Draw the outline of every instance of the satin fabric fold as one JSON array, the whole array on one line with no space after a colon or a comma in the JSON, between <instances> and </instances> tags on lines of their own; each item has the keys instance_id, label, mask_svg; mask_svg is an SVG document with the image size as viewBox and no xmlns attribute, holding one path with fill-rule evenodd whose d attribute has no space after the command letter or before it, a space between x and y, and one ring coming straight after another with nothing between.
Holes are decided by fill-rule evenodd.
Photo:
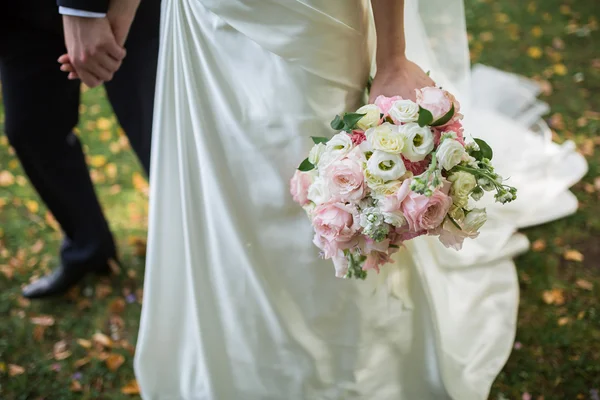
<instances>
[{"instance_id":1,"label":"satin fabric fold","mask_svg":"<svg viewBox=\"0 0 600 400\"><path fill-rule=\"evenodd\" d=\"M410 242L381 276L372 275L365 283L335 279L331 262L319 260L312 242L312 228L303 211L293 203L288 190L289 177L311 146L310 136L331 136L329 122L334 114L359 107L373 59L373 26L368 2L357 0L163 0L160 55L154 125L148 250L144 302L135 365L144 400L378 399L486 399L491 383L508 357L514 336L518 295L517 279L511 257L527 248L527 240L513 232L519 227L566 215L574 210L567 189L585 171L585 163L567 146L557 146L527 128L535 119L535 89L531 85L494 70L480 70L484 79L518 81L516 85L486 86L473 74L473 86L481 89L477 96L518 95L531 113L499 112L500 103L477 108L469 100L468 74L463 70L466 40L463 17L445 24L464 30L454 43L460 50L454 63L443 63L429 25L420 19L416 1L406 1L407 55L430 71L435 80L456 93L465 104L469 131L492 142L497 151L499 170L520 186L522 199L509 209L489 203L490 221L480 238L467 244L462 252L451 252L429 237ZM576 167L566 174L555 169L555 157L568 157ZM543 193L544 202L532 204Z\"/></svg>"}]
</instances>

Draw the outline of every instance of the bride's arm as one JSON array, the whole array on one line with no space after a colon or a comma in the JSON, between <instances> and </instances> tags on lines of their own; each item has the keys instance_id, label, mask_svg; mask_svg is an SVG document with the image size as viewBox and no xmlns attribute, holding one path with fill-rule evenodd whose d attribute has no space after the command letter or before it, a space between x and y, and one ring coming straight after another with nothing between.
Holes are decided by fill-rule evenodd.
<instances>
[{"instance_id":1,"label":"bride's arm","mask_svg":"<svg viewBox=\"0 0 600 400\"><path fill-rule=\"evenodd\" d=\"M371 103L379 95L391 96L398 95L404 98L415 99L415 89L434 85L433 81L420 67L408 60L405 53L406 45L404 26L404 0L372 0L372 5L377 36L377 50L376 54L377 72L372 83L370 99Z\"/></svg>"}]
</instances>

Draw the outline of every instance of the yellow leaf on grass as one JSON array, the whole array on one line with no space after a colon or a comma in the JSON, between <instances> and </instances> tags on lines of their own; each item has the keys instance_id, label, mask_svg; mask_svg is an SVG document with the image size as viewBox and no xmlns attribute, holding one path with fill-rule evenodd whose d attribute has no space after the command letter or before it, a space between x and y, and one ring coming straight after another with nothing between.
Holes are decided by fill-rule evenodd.
<instances>
[{"instance_id":1,"label":"yellow leaf on grass","mask_svg":"<svg viewBox=\"0 0 600 400\"><path fill-rule=\"evenodd\" d=\"M140 389L136 380L132 380L125 386L121 389L121 393L128 395L135 395L140 394Z\"/></svg>"},{"instance_id":2,"label":"yellow leaf on grass","mask_svg":"<svg viewBox=\"0 0 600 400\"><path fill-rule=\"evenodd\" d=\"M553 70L555 74L562 76L566 75L568 73L568 69L567 68L565 65L561 63L562 64L556 64L553 66Z\"/></svg>"},{"instance_id":3,"label":"yellow leaf on grass","mask_svg":"<svg viewBox=\"0 0 600 400\"><path fill-rule=\"evenodd\" d=\"M109 130L105 130L100 133L99 137L101 141L105 142L109 141L112 137L112 132Z\"/></svg>"},{"instance_id":4,"label":"yellow leaf on grass","mask_svg":"<svg viewBox=\"0 0 600 400\"><path fill-rule=\"evenodd\" d=\"M529 47L527 51L529 57L533 58L534 59L539 59L542 57L543 53L542 49L536 46L531 46L533 47Z\"/></svg>"},{"instance_id":5,"label":"yellow leaf on grass","mask_svg":"<svg viewBox=\"0 0 600 400\"><path fill-rule=\"evenodd\" d=\"M87 364L91 361L91 357L90 356L86 356L86 357L80 359L74 362L73 366L77 369Z\"/></svg>"},{"instance_id":6,"label":"yellow leaf on grass","mask_svg":"<svg viewBox=\"0 0 600 400\"><path fill-rule=\"evenodd\" d=\"M576 250L567 250L563 255L565 260L579 262L583 262L584 258L583 254Z\"/></svg>"},{"instance_id":7,"label":"yellow leaf on grass","mask_svg":"<svg viewBox=\"0 0 600 400\"><path fill-rule=\"evenodd\" d=\"M559 317L558 324L559 326L563 326L569 323L570 320L569 317L561 317L560 319Z\"/></svg>"},{"instance_id":8,"label":"yellow leaf on grass","mask_svg":"<svg viewBox=\"0 0 600 400\"><path fill-rule=\"evenodd\" d=\"M13 185L15 181L14 175L11 172L7 171L0 171L0 187L5 187Z\"/></svg>"},{"instance_id":9,"label":"yellow leaf on grass","mask_svg":"<svg viewBox=\"0 0 600 400\"><path fill-rule=\"evenodd\" d=\"M89 164L95 168L99 168L103 166L107 163L107 160L105 156L101 155L95 155L89 157Z\"/></svg>"},{"instance_id":10,"label":"yellow leaf on grass","mask_svg":"<svg viewBox=\"0 0 600 400\"><path fill-rule=\"evenodd\" d=\"M132 175L132 179L133 187L139 192L146 194L148 193L148 184L146 180L140 173L136 172Z\"/></svg>"},{"instance_id":11,"label":"yellow leaf on grass","mask_svg":"<svg viewBox=\"0 0 600 400\"><path fill-rule=\"evenodd\" d=\"M33 317L31 318L31 322L35 325L44 326L49 327L47 326L52 326L56 323L54 317L46 315L39 315L41 316Z\"/></svg>"},{"instance_id":12,"label":"yellow leaf on grass","mask_svg":"<svg viewBox=\"0 0 600 400\"><path fill-rule=\"evenodd\" d=\"M113 124L111 120L107 118L101 117L96 121L96 125L98 129L102 130L106 130L111 129L111 128Z\"/></svg>"},{"instance_id":13,"label":"yellow leaf on grass","mask_svg":"<svg viewBox=\"0 0 600 400\"><path fill-rule=\"evenodd\" d=\"M33 334L34 340L38 341L36 342L41 342L44 338L44 334L46 330L46 328L48 327L39 325L34 327Z\"/></svg>"},{"instance_id":14,"label":"yellow leaf on grass","mask_svg":"<svg viewBox=\"0 0 600 400\"><path fill-rule=\"evenodd\" d=\"M125 361L125 359L123 355L119 354L112 354L108 356L109 357L105 360L106 366L107 364L108 369L114 372L119 369L119 368Z\"/></svg>"},{"instance_id":15,"label":"yellow leaf on grass","mask_svg":"<svg viewBox=\"0 0 600 400\"><path fill-rule=\"evenodd\" d=\"M75 392L81 392L82 390L82 386L80 382L76 380L72 380L70 387L70 391Z\"/></svg>"},{"instance_id":16,"label":"yellow leaf on grass","mask_svg":"<svg viewBox=\"0 0 600 400\"><path fill-rule=\"evenodd\" d=\"M112 340L106 335L102 333L98 332L93 335L92 340L97 343L105 347L111 347L113 344Z\"/></svg>"},{"instance_id":17,"label":"yellow leaf on grass","mask_svg":"<svg viewBox=\"0 0 600 400\"><path fill-rule=\"evenodd\" d=\"M91 341L86 339L80 339L82 338L78 339L77 340L76 342L82 347L86 349L90 349L92 347L92 343Z\"/></svg>"},{"instance_id":18,"label":"yellow leaf on grass","mask_svg":"<svg viewBox=\"0 0 600 400\"><path fill-rule=\"evenodd\" d=\"M36 201L32 200L29 200L25 203L27 208L32 214L36 214L39 210L39 205Z\"/></svg>"},{"instance_id":19,"label":"yellow leaf on grass","mask_svg":"<svg viewBox=\"0 0 600 400\"><path fill-rule=\"evenodd\" d=\"M581 288L587 290L593 290L593 286L594 287L593 283L588 281L584 279L579 279L576 281L576 285Z\"/></svg>"},{"instance_id":20,"label":"yellow leaf on grass","mask_svg":"<svg viewBox=\"0 0 600 400\"><path fill-rule=\"evenodd\" d=\"M547 304L552 304L557 305L559 306L564 304L565 302L563 289L555 288L554 289L545 291L543 292L542 297L543 301Z\"/></svg>"},{"instance_id":21,"label":"yellow leaf on grass","mask_svg":"<svg viewBox=\"0 0 600 400\"><path fill-rule=\"evenodd\" d=\"M538 26L534 26L531 31L532 35L537 38L541 37L543 33L543 32L542 28Z\"/></svg>"},{"instance_id":22,"label":"yellow leaf on grass","mask_svg":"<svg viewBox=\"0 0 600 400\"><path fill-rule=\"evenodd\" d=\"M22 367L18 365L13 364L9 364L8 367L9 372L9 376L13 377L25 373L25 369Z\"/></svg>"},{"instance_id":23,"label":"yellow leaf on grass","mask_svg":"<svg viewBox=\"0 0 600 400\"><path fill-rule=\"evenodd\" d=\"M536 252L540 252L546 249L546 243L543 239L539 239L535 241L534 241L532 245L532 250Z\"/></svg>"}]
</instances>

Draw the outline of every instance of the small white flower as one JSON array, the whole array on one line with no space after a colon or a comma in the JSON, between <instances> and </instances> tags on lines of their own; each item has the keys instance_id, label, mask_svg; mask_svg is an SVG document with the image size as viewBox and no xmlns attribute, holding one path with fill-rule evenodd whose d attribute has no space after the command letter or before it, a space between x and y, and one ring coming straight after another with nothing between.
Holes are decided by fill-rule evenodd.
<instances>
[{"instance_id":1,"label":"small white flower","mask_svg":"<svg viewBox=\"0 0 600 400\"><path fill-rule=\"evenodd\" d=\"M463 146L457 141L453 139L447 138L442 141L436 152L437 159L441 167L448 171L458 164L462 161L463 157L466 153Z\"/></svg>"},{"instance_id":2,"label":"small white flower","mask_svg":"<svg viewBox=\"0 0 600 400\"><path fill-rule=\"evenodd\" d=\"M389 111L389 114L395 122L403 123L414 122L418 120L419 114L419 107L416 103L408 99L404 100L405 99L395 101Z\"/></svg>"},{"instance_id":3,"label":"small white flower","mask_svg":"<svg viewBox=\"0 0 600 400\"><path fill-rule=\"evenodd\" d=\"M373 128L368 129L365 133L367 139L374 150L378 150L396 154L400 154L405 146L405 137L400 131L400 126L399 126L385 122L383 124Z\"/></svg>"},{"instance_id":4,"label":"small white flower","mask_svg":"<svg viewBox=\"0 0 600 400\"><path fill-rule=\"evenodd\" d=\"M313 146L309 153L308 159L311 164L316 165L318 164L322 154L324 153L326 148L325 144L321 143L318 143Z\"/></svg>"},{"instance_id":5,"label":"small white flower","mask_svg":"<svg viewBox=\"0 0 600 400\"><path fill-rule=\"evenodd\" d=\"M399 179L402 176L406 173L406 169L404 163L399 155L376 150L369 159L367 163L367 169L370 174L377 178L381 179L385 182Z\"/></svg>"},{"instance_id":6,"label":"small white flower","mask_svg":"<svg viewBox=\"0 0 600 400\"><path fill-rule=\"evenodd\" d=\"M385 222L395 227L400 227L406 224L406 219L404 215L401 211L396 211L392 212L382 212L384 219Z\"/></svg>"},{"instance_id":7,"label":"small white flower","mask_svg":"<svg viewBox=\"0 0 600 400\"><path fill-rule=\"evenodd\" d=\"M370 128L374 127L378 125L381 117L381 111L377 105L373 104L368 104L361 107L355 112L358 114L365 114L357 123L357 127L362 130L365 131Z\"/></svg>"},{"instance_id":8,"label":"small white flower","mask_svg":"<svg viewBox=\"0 0 600 400\"><path fill-rule=\"evenodd\" d=\"M321 154L319 158L318 168L321 169L325 168L334 161L341 158L347 154L352 150L353 144L351 139L349 135L344 132L340 132L332 137L325 146L325 150Z\"/></svg>"},{"instance_id":9,"label":"small white flower","mask_svg":"<svg viewBox=\"0 0 600 400\"><path fill-rule=\"evenodd\" d=\"M322 177L318 177L309 188L307 198L317 205L323 204L329 201L331 197L328 187L325 181Z\"/></svg>"},{"instance_id":10,"label":"small white flower","mask_svg":"<svg viewBox=\"0 0 600 400\"><path fill-rule=\"evenodd\" d=\"M421 127L416 123L408 123L400 127L401 132L406 136L406 145L402 153L404 157L413 162L421 161L434 149L434 139L429 127Z\"/></svg>"}]
</instances>

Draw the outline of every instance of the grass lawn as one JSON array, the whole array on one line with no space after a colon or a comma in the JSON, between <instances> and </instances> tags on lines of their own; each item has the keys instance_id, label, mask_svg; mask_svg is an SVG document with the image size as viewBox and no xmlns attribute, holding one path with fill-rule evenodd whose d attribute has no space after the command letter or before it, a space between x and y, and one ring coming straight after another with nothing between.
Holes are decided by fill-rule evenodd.
<instances>
[{"instance_id":1,"label":"grass lawn","mask_svg":"<svg viewBox=\"0 0 600 400\"><path fill-rule=\"evenodd\" d=\"M545 101L552 105L548 120L557 141L572 140L589 161L590 171L584 180L572 188L582 204L575 216L524 231L533 243L532 251L517 259L521 290L521 301L517 341L510 359L494 385L490 398L527 400L600 399L600 166L600 8L595 0L466 0L472 60L532 77L543 83ZM132 362L141 305L147 207L147 185L140 168L117 124L102 90L85 90L79 131L89 159L92 176L119 244L124 267L119 277L111 281L88 281L65 299L31 303L20 297L20 288L33 277L44 274L56 265L61 236L55 223L27 181L4 136L0 136L0 399L136 399ZM3 125L4 115L0 104L0 131Z\"/></svg>"}]
</instances>

